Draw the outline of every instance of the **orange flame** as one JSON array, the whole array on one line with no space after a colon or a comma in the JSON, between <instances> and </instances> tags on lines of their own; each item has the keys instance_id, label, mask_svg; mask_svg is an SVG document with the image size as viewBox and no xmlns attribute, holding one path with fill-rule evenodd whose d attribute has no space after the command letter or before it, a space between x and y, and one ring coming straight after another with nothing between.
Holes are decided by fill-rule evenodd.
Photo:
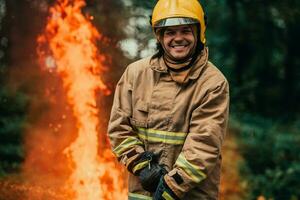
<instances>
[{"instance_id":1,"label":"orange flame","mask_svg":"<svg viewBox=\"0 0 300 200\"><path fill-rule=\"evenodd\" d=\"M69 157L72 172L68 182L69 186L73 191L76 200L103 200L127 199L127 191L124 186L123 176L120 169L115 163L113 155L107 147L100 145L98 141L106 140L105 136L98 137L99 116L100 112L97 107L96 96L97 91L102 91L105 95L111 93L101 79L100 74L104 68L102 63L107 58L100 54L97 49L95 43L99 39L103 39L101 35L89 20L94 18L82 15L81 9L85 4L84 0L58 0L56 4L50 8L50 12L51 16L48 21L46 28L45 33L37 39L40 44L47 43L51 52L51 56L42 51L38 52L44 59L46 67L52 70L56 69L57 73L61 76L68 99L68 103L72 106L72 110L76 120L76 126L78 130L78 135L74 142L67 147L64 152ZM98 149L103 150L98 153Z\"/></svg>"}]
</instances>

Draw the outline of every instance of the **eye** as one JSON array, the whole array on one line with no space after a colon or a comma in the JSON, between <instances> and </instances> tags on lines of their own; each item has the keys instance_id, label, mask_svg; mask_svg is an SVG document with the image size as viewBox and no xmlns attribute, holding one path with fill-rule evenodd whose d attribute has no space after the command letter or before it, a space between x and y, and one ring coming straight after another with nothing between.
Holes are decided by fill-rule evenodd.
<instances>
[{"instance_id":1,"label":"eye","mask_svg":"<svg viewBox=\"0 0 300 200\"><path fill-rule=\"evenodd\" d=\"M184 34L188 34L192 32L190 29L185 29L181 32Z\"/></svg>"},{"instance_id":2,"label":"eye","mask_svg":"<svg viewBox=\"0 0 300 200\"><path fill-rule=\"evenodd\" d=\"M165 33L165 35L170 36L175 35L175 31L170 30L166 30Z\"/></svg>"}]
</instances>

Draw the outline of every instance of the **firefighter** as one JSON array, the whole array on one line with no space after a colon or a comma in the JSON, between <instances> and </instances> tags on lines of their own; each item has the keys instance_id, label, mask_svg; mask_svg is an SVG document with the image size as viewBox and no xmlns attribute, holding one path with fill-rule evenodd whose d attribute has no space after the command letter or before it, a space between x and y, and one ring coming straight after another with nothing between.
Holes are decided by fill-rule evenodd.
<instances>
[{"instance_id":1,"label":"firefighter","mask_svg":"<svg viewBox=\"0 0 300 200\"><path fill-rule=\"evenodd\" d=\"M154 8L151 21L152 27L158 42L157 51L153 56L136 61L128 66L116 87L113 105L109 122L108 131L113 151L121 163L125 165L129 172L129 200L164 200L176 199L197 200L213 200L218 199L221 161L221 147L225 135L228 116L229 98L229 88L227 80L223 75L208 59L208 50L205 37L206 21L202 7L197 0L159 0Z\"/></svg>"}]
</instances>

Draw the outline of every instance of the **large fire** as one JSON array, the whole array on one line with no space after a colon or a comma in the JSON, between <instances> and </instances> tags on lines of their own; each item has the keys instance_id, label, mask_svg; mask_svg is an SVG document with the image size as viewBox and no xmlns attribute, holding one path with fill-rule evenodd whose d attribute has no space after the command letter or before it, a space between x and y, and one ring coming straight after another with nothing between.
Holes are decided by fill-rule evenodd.
<instances>
[{"instance_id":1,"label":"large fire","mask_svg":"<svg viewBox=\"0 0 300 200\"><path fill-rule=\"evenodd\" d=\"M124 182L123 176L120 169L116 164L113 155L107 147L108 145L99 146L101 141L105 141L107 136L99 134L99 120L101 113L97 106L97 92L101 92L108 95L110 92L100 77L103 67L103 61L107 58L100 54L95 44L97 40L103 38L90 21L91 17L83 15L81 10L85 5L84 0L58 0L56 4L50 8L50 15L44 32L38 39L39 44L45 45L45 42L51 51L44 51L40 49L39 54L41 58L45 61L45 67L52 70L55 69L62 79L67 97L68 104L71 106L72 112L76 121L77 137L63 152L68 158L71 174L67 182L66 188L70 188L74 194L70 199L81 200L106 200L127 199L127 192Z\"/></svg>"}]
</instances>

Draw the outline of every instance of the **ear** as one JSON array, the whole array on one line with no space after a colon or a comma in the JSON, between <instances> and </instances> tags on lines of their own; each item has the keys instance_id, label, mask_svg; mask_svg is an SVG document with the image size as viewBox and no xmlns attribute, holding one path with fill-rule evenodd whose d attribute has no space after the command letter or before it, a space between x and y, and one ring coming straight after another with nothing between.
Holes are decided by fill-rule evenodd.
<instances>
[{"instance_id":1,"label":"ear","mask_svg":"<svg viewBox=\"0 0 300 200\"><path fill-rule=\"evenodd\" d=\"M155 38L156 36L157 41L161 43L162 39L162 37L158 34L155 33Z\"/></svg>"},{"instance_id":2,"label":"ear","mask_svg":"<svg viewBox=\"0 0 300 200\"><path fill-rule=\"evenodd\" d=\"M154 32L155 37L157 40L157 41L161 43L162 41L162 37L163 37L160 30L156 29L153 29L153 34Z\"/></svg>"},{"instance_id":3,"label":"ear","mask_svg":"<svg viewBox=\"0 0 300 200\"><path fill-rule=\"evenodd\" d=\"M165 30L165 28L154 28L153 31L158 42L162 43L163 37Z\"/></svg>"},{"instance_id":4,"label":"ear","mask_svg":"<svg viewBox=\"0 0 300 200\"><path fill-rule=\"evenodd\" d=\"M197 39L198 39L200 32L198 29L199 29L199 26L197 25L190 25L191 28L194 36L196 40Z\"/></svg>"}]
</instances>

